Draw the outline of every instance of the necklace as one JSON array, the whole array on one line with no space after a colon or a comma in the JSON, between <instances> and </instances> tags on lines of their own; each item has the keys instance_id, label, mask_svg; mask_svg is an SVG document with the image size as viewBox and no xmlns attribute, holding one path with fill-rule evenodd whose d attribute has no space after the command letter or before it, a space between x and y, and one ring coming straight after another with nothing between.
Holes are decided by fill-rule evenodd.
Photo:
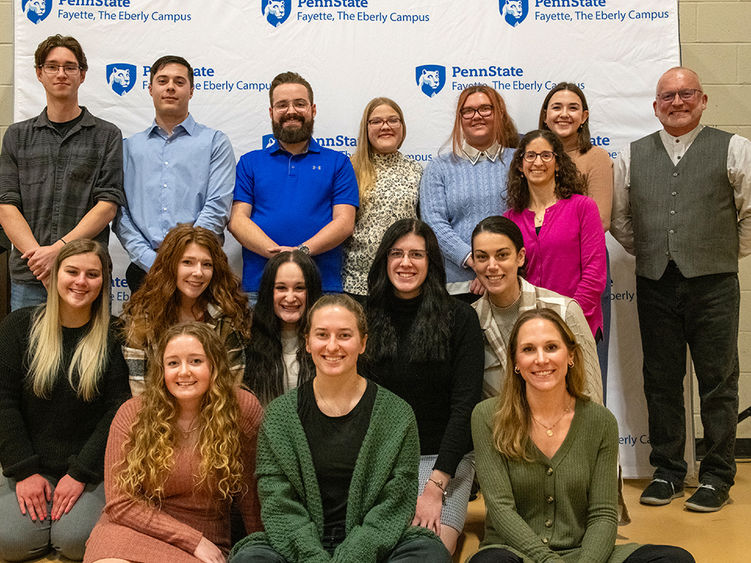
<instances>
[{"instance_id":1,"label":"necklace","mask_svg":"<svg viewBox=\"0 0 751 563\"><path fill-rule=\"evenodd\" d=\"M533 415L531 415L534 422L541 426L545 429L545 432L548 437L553 437L554 433L553 430L557 424L561 421L564 416L572 410L570 406L567 406L562 413L556 420L552 425L548 426L543 423L539 420Z\"/></svg>"},{"instance_id":2,"label":"necklace","mask_svg":"<svg viewBox=\"0 0 751 563\"><path fill-rule=\"evenodd\" d=\"M322 405L329 412L334 413L330 416L338 417L346 415L354 408L352 404L354 399L349 399L343 409L326 401L319 389L316 393L315 379L313 383L314 396L319 405L319 409ZM362 395L359 391L362 382L358 382L355 391L355 395L356 401L359 401Z\"/></svg>"},{"instance_id":3,"label":"necklace","mask_svg":"<svg viewBox=\"0 0 751 563\"><path fill-rule=\"evenodd\" d=\"M177 429L184 438L188 438L198 427L198 416L191 421L191 422L188 428L184 430L179 424L175 424Z\"/></svg>"}]
</instances>

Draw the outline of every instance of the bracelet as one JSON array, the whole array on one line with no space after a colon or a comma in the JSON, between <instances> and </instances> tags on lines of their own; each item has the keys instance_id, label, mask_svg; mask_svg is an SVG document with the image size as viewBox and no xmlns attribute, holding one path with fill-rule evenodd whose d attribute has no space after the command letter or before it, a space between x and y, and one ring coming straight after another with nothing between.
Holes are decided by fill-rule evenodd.
<instances>
[{"instance_id":1,"label":"bracelet","mask_svg":"<svg viewBox=\"0 0 751 563\"><path fill-rule=\"evenodd\" d=\"M442 504L445 505L447 497L447 491L445 487L444 486L442 481L437 481L429 477L428 481L433 483L435 485L441 490L442 494Z\"/></svg>"},{"instance_id":2,"label":"bracelet","mask_svg":"<svg viewBox=\"0 0 751 563\"><path fill-rule=\"evenodd\" d=\"M68 243L63 239L65 238L60 237L59 240L63 242L64 246L65 245Z\"/></svg>"}]
</instances>

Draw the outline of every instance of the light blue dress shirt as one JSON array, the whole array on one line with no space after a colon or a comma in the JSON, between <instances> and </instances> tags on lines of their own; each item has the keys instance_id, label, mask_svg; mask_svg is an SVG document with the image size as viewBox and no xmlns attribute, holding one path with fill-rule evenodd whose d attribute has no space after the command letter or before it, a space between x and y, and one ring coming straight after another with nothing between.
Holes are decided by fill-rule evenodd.
<instances>
[{"instance_id":1,"label":"light blue dress shirt","mask_svg":"<svg viewBox=\"0 0 751 563\"><path fill-rule=\"evenodd\" d=\"M235 157L228 137L223 133L195 122L192 116L188 116L169 136L154 122L149 128L124 140L123 145L124 171L124 188L127 204L120 207L112 228L132 261L147 271L154 262L156 251L168 231L179 223L191 223L222 235L229 218L235 180Z\"/></svg>"}]
</instances>

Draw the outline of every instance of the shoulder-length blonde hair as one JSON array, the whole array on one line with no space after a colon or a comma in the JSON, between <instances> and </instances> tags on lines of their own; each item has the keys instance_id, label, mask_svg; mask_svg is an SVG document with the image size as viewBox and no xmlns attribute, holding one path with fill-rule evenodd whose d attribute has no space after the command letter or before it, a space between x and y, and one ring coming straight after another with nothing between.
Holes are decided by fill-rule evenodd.
<instances>
[{"instance_id":1,"label":"shoulder-length blonde hair","mask_svg":"<svg viewBox=\"0 0 751 563\"><path fill-rule=\"evenodd\" d=\"M505 102L500 94L494 89L486 85L476 85L463 90L459 96L455 112L455 117L451 140L453 154L458 157L461 153L464 136L462 124L461 110L469 96L476 93L483 93L488 97L493 108L495 118L493 124L493 138L500 146L515 148L518 144L519 137L517 129L507 110Z\"/></svg>"},{"instance_id":2,"label":"shoulder-length blonde hair","mask_svg":"<svg viewBox=\"0 0 751 563\"><path fill-rule=\"evenodd\" d=\"M180 295L176 285L177 268L188 245L194 243L205 248L210 254L213 265L213 274L208 286L199 299L199 305L204 308L210 303L218 306L229 320L234 330L247 340L250 334L250 314L247 299L240 289L240 280L232 271L217 235L205 228L182 223L170 230L165 237L157 253L156 258L142 285L124 305L122 317L125 329L125 339L129 346L144 349L155 346L166 329L178 322Z\"/></svg>"},{"instance_id":3,"label":"shoulder-length blonde hair","mask_svg":"<svg viewBox=\"0 0 751 563\"><path fill-rule=\"evenodd\" d=\"M108 342L110 315L111 260L107 251L99 242L87 239L78 239L70 242L63 246L56 258L51 273L46 306L39 306L30 328L27 377L34 393L39 397L47 397L54 385L62 368L66 370L69 383L83 400L91 402L98 394L98 382L108 363ZM100 293L91 304L91 320L85 335L78 341L69 366L62 366L63 350L60 314L60 296L57 290L59 271L64 261L74 255L94 253L100 261L102 282Z\"/></svg>"},{"instance_id":4,"label":"shoulder-length blonde hair","mask_svg":"<svg viewBox=\"0 0 751 563\"><path fill-rule=\"evenodd\" d=\"M568 368L566 376L566 387L569 394L578 399L589 400L584 393L585 372L582 351L571 330L565 322L555 311L545 308L539 308L526 311L519 316L510 335L507 351L506 376L504 385L498 399L498 404L493 423L493 438L496 449L508 458L528 461L532 460L528 452L529 434L531 422L531 413L526 394L526 383L520 374L515 372L518 335L522 326L529 321L536 319L548 320L555 326L566 348L573 356L573 366Z\"/></svg>"},{"instance_id":5,"label":"shoulder-length blonde hair","mask_svg":"<svg viewBox=\"0 0 751 563\"><path fill-rule=\"evenodd\" d=\"M366 105L360 123L356 150L351 159L358 183L361 198L367 195L374 185L376 180L376 174L373 162L373 150L368 133L368 121L373 111L380 105L388 105L396 112L401 120L401 140L397 146L398 151L406 137L406 125L402 109L394 100L386 97L378 97L373 99Z\"/></svg>"},{"instance_id":6,"label":"shoulder-length blonde hair","mask_svg":"<svg viewBox=\"0 0 751 563\"><path fill-rule=\"evenodd\" d=\"M196 448L201 458L195 487L204 486L224 500L242 490L241 434L239 427L239 408L236 393L235 377L230 371L224 345L219 338L205 323L189 322L171 326L163 335L154 356L149 359L146 390L142 396L142 405L123 445L125 454L121 466L116 468L117 484L130 497L155 505L160 503L164 495L164 485L174 466L174 455L177 442L179 407L174 397L167 389L164 378L164 353L168 343L179 335L193 336L202 346L211 369L209 388L202 398L200 413L198 417L198 442Z\"/></svg>"}]
</instances>

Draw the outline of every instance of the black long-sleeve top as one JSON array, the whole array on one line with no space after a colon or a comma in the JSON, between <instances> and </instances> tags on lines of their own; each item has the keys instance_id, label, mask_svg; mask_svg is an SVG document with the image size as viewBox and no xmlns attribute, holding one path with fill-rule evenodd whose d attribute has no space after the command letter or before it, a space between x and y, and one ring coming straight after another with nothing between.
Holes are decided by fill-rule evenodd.
<instances>
[{"instance_id":1,"label":"black long-sleeve top","mask_svg":"<svg viewBox=\"0 0 751 563\"><path fill-rule=\"evenodd\" d=\"M37 473L59 478L66 474L81 482L94 484L102 481L104 453L110 424L119 406L130 396L127 367L123 359L114 316L111 319L108 338L108 363L98 383L99 395L88 403L79 397L68 381L67 370L77 343L85 334L90 325L77 328L63 328L63 356L60 372L47 398L36 397L27 379L28 362L29 333L36 308L30 307L11 312L0 325L0 462L5 476L19 481Z\"/></svg>"},{"instance_id":2,"label":"black long-sleeve top","mask_svg":"<svg viewBox=\"0 0 751 563\"><path fill-rule=\"evenodd\" d=\"M447 316L453 319L451 327L448 360L441 361L409 362L408 357L409 335L422 299L418 297L407 300L392 298L388 301L388 312L396 332L397 342L397 360L372 362L365 358L361 362L361 374L374 380L409 403L417 418L421 455L439 455L434 468L453 476L457 466L464 455L472 449L470 421L472 410L481 397L484 363L483 337L477 316L471 306L456 299L451 299L453 314Z\"/></svg>"}]
</instances>

